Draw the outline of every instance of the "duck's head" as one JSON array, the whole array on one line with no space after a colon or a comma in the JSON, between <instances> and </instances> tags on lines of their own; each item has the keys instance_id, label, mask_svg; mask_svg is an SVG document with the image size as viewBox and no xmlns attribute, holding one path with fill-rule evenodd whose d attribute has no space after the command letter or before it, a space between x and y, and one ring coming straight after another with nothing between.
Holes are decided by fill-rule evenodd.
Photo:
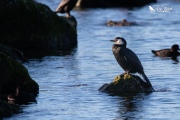
<instances>
[{"instance_id":1,"label":"duck's head","mask_svg":"<svg viewBox=\"0 0 180 120\"><path fill-rule=\"evenodd\" d=\"M171 51L174 52L178 52L176 51L180 50L179 45L175 44L173 46L172 44Z\"/></svg>"}]
</instances>

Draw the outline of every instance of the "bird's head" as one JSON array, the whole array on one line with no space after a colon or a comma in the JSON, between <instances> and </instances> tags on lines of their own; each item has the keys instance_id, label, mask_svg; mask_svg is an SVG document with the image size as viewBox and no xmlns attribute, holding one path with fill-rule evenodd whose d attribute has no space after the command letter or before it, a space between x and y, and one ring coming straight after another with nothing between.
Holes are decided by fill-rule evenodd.
<instances>
[{"instance_id":1,"label":"bird's head","mask_svg":"<svg viewBox=\"0 0 180 120\"><path fill-rule=\"evenodd\" d=\"M125 39L121 37L117 37L113 40L110 40L110 41L115 43L117 45L121 45L126 47L127 43Z\"/></svg>"},{"instance_id":2,"label":"bird's head","mask_svg":"<svg viewBox=\"0 0 180 120\"><path fill-rule=\"evenodd\" d=\"M176 51L180 50L179 45L175 44L173 46L172 44L171 51Z\"/></svg>"}]
</instances>

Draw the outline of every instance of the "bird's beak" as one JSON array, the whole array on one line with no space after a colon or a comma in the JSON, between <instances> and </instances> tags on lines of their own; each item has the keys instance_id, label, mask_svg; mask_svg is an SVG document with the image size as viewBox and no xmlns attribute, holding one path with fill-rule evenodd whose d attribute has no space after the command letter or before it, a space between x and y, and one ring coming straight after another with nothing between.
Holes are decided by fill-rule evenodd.
<instances>
[{"instance_id":1,"label":"bird's beak","mask_svg":"<svg viewBox=\"0 0 180 120\"><path fill-rule=\"evenodd\" d=\"M114 40L110 40L110 42L117 42Z\"/></svg>"}]
</instances>

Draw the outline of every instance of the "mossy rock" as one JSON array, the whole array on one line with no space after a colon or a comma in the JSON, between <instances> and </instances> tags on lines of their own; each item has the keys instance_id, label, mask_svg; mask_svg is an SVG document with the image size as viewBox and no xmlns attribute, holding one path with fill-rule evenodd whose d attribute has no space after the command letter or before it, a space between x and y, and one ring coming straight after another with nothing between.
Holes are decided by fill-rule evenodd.
<instances>
[{"instance_id":1,"label":"mossy rock","mask_svg":"<svg viewBox=\"0 0 180 120\"><path fill-rule=\"evenodd\" d=\"M33 80L32 79L28 73L28 71L23 65L16 61L6 55L2 53L0 53L0 77L0 94L9 94L15 92L15 91L17 87L21 87L22 89L22 91L28 92L36 94L38 93L39 87L37 83Z\"/></svg>"},{"instance_id":2,"label":"mossy rock","mask_svg":"<svg viewBox=\"0 0 180 120\"><path fill-rule=\"evenodd\" d=\"M77 44L77 33L76 26L77 24L75 18L73 19L69 19L65 17L59 16L54 12L47 6L43 4L37 2L33 0L0 0L0 8L1 18L0 27L0 43L12 47L14 47L22 51L25 55L26 57L26 51L30 51L33 50L37 52L40 51L56 51L70 49L76 46Z\"/></svg>"},{"instance_id":3,"label":"mossy rock","mask_svg":"<svg viewBox=\"0 0 180 120\"><path fill-rule=\"evenodd\" d=\"M0 119L4 117L9 117L13 114L19 113L20 108L18 108L20 107L14 104L10 104L6 102L0 100Z\"/></svg>"},{"instance_id":4,"label":"mossy rock","mask_svg":"<svg viewBox=\"0 0 180 120\"><path fill-rule=\"evenodd\" d=\"M135 93L150 93L154 91L155 90L151 87L138 76L129 74L121 74L123 75L116 76L113 81L113 82L109 83L111 84L106 84L102 85L99 89L99 91L110 93L118 94Z\"/></svg>"}]
</instances>

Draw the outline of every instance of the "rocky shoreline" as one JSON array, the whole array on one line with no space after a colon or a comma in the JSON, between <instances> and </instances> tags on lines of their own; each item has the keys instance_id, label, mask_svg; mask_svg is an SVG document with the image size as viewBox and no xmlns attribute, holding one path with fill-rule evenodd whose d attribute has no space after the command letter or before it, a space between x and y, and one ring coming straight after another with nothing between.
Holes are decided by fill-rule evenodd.
<instances>
[{"instance_id":1,"label":"rocky shoreline","mask_svg":"<svg viewBox=\"0 0 180 120\"><path fill-rule=\"evenodd\" d=\"M59 16L55 13L47 6L43 4L37 2L33 0L1 0L0 3L1 18L0 29L0 73L1 77L0 82L0 118L8 117L19 112L21 104L29 104L29 102L36 102L36 97L39 92L39 86L37 82L31 78L27 69L20 63L28 61L28 55L28 51L32 51L36 54L43 52L44 57L48 53L49 53L61 50L64 51L71 49L77 45L77 29L76 31L77 22L74 17L70 18Z\"/></svg>"}]
</instances>

